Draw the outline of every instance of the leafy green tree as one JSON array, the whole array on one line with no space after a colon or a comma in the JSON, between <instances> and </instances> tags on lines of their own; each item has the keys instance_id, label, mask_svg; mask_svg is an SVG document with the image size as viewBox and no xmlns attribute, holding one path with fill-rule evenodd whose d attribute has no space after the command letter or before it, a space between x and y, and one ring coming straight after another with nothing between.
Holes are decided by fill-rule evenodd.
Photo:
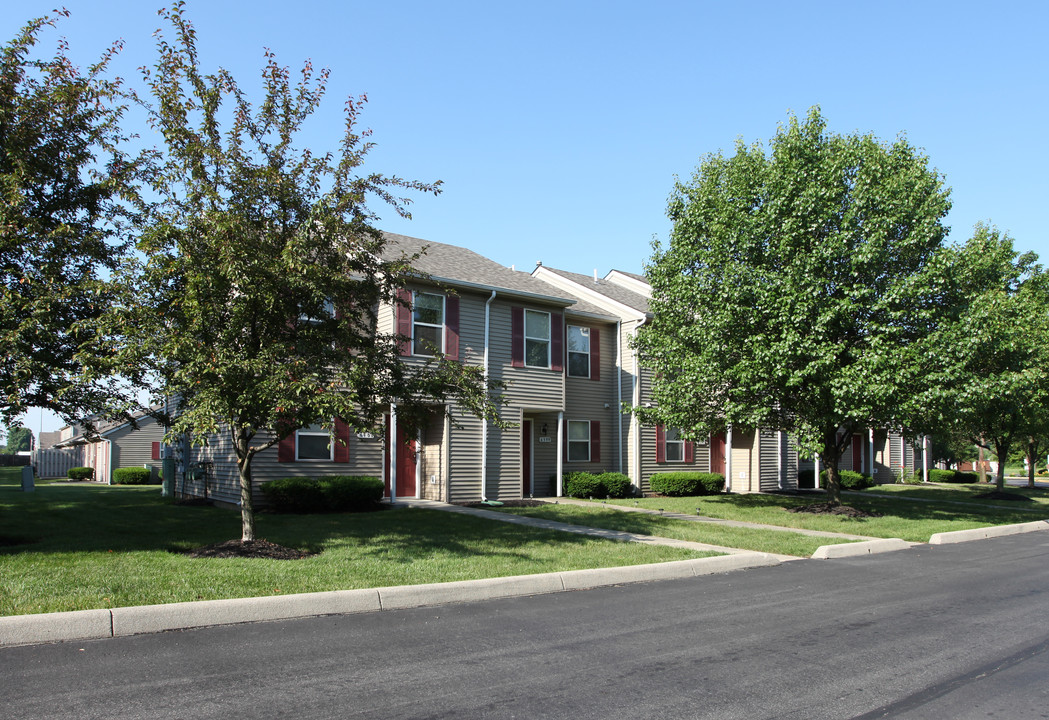
<instances>
[{"instance_id":1,"label":"leafy green tree","mask_svg":"<svg viewBox=\"0 0 1049 720\"><path fill-rule=\"evenodd\" d=\"M944 304L952 309L948 318L926 337L920 350L926 365L926 389L915 397L914 404L925 411L929 422L947 427L993 453L998 460L996 484L999 491L1004 490L1004 469L1015 443L1049 435L1049 350L1045 347L1049 331L1049 276L1041 268L1034 253L1016 253L1012 239L991 226L978 224L972 238L962 246L947 248L938 260L941 296L950 300Z\"/></svg>"},{"instance_id":2,"label":"leafy green tree","mask_svg":"<svg viewBox=\"0 0 1049 720\"><path fill-rule=\"evenodd\" d=\"M108 345L100 335L97 319L113 298L104 278L124 250L117 220L124 216L122 201L133 194L136 165L124 154L120 122L124 109L119 82L106 79L107 67L120 46L111 47L98 62L81 72L69 59L63 42L52 58L35 58L33 51L42 30L68 13L64 11L29 22L18 36L0 49L0 341L5 351L0 363L0 416L8 423L30 406L49 407L69 419L78 419L108 407L113 392L107 380L86 381L84 371L93 358L108 355Z\"/></svg>"},{"instance_id":3,"label":"leafy green tree","mask_svg":"<svg viewBox=\"0 0 1049 720\"><path fill-rule=\"evenodd\" d=\"M827 470L830 501L840 502L839 459L853 433L869 427L900 426L899 400L917 378L909 350L933 320L936 303L924 273L931 257L941 246L946 231L940 222L949 209L948 190L923 155L901 138L888 145L869 135L840 135L829 132L818 108L813 108L803 122L792 116L771 141L768 155L761 146L738 143L733 157L707 156L689 181L677 183L667 209L673 224L668 247L657 246L647 268L656 320L642 328L636 341L644 363L654 371L652 408L637 408L642 420L682 429L697 436L731 425L782 429L792 435L803 453L818 454Z\"/></svg>"},{"instance_id":4,"label":"leafy green tree","mask_svg":"<svg viewBox=\"0 0 1049 720\"><path fill-rule=\"evenodd\" d=\"M32 450L33 444L33 434L31 430L23 426L16 426L8 428L7 437L6 452L12 454L23 451L28 451Z\"/></svg>"},{"instance_id":5,"label":"leafy green tree","mask_svg":"<svg viewBox=\"0 0 1049 720\"><path fill-rule=\"evenodd\" d=\"M256 107L228 71L205 74L199 67L194 30L180 2L162 14L174 29L174 42L158 33L158 62L146 75L152 124L164 138L164 156L154 180L158 198L141 237L142 264L126 268L128 301L114 312L114 323L131 339L119 357L128 366L145 368L179 408L170 420L172 433L226 434L237 456L244 542L255 538L252 486L252 459L295 429L319 422L331 428L336 419L359 431L377 429L392 400L398 403L398 423L419 425L431 406L453 398L461 410L492 416L497 406L486 390L481 370L440 357L427 364L404 363L396 350L399 337L377 328L378 309L397 304L397 292L412 273L412 257L392 256L365 201L376 196L407 217L402 191L439 192L439 186L362 171L371 143L356 126L365 99L349 100L340 148L335 153L317 153L294 146L299 131L323 98L327 75L306 64L296 80L267 50L262 75L264 95Z\"/></svg>"}]
</instances>

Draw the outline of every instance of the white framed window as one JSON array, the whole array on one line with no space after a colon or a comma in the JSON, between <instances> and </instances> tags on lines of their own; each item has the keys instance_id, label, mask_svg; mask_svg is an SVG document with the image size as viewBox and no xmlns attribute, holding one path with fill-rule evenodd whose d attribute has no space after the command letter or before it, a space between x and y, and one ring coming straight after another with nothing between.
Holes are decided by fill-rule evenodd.
<instances>
[{"instance_id":1,"label":"white framed window","mask_svg":"<svg viewBox=\"0 0 1049 720\"><path fill-rule=\"evenodd\" d=\"M332 461L334 457L334 445L330 431L326 430L319 424L312 424L296 431L295 444L295 461L302 461L314 460L319 461Z\"/></svg>"},{"instance_id":2,"label":"white framed window","mask_svg":"<svg viewBox=\"0 0 1049 720\"><path fill-rule=\"evenodd\" d=\"M568 462L589 462L591 458L591 441L590 434L591 426L589 421L577 421L569 420L567 424L568 435L567 442Z\"/></svg>"},{"instance_id":3,"label":"white framed window","mask_svg":"<svg viewBox=\"0 0 1049 720\"><path fill-rule=\"evenodd\" d=\"M529 367L550 368L551 336L551 318L550 313L525 309L524 314L524 327L525 365Z\"/></svg>"},{"instance_id":4,"label":"white framed window","mask_svg":"<svg viewBox=\"0 0 1049 720\"><path fill-rule=\"evenodd\" d=\"M568 359L568 375L572 377L590 378L590 328L569 325L567 331Z\"/></svg>"},{"instance_id":5,"label":"white framed window","mask_svg":"<svg viewBox=\"0 0 1049 720\"><path fill-rule=\"evenodd\" d=\"M325 320L332 319L336 316L333 300L327 299L321 305L319 316L316 316L312 313L304 313L300 314L300 321L307 324L316 325Z\"/></svg>"},{"instance_id":6,"label":"white framed window","mask_svg":"<svg viewBox=\"0 0 1049 720\"><path fill-rule=\"evenodd\" d=\"M680 434L678 429L667 428L665 431L665 444L664 457L666 462L684 462L685 458L684 447L685 443Z\"/></svg>"},{"instance_id":7,"label":"white framed window","mask_svg":"<svg viewBox=\"0 0 1049 720\"><path fill-rule=\"evenodd\" d=\"M413 301L413 326L412 330L413 354L432 357L436 352L444 352L445 296L440 294L416 292Z\"/></svg>"}]
</instances>

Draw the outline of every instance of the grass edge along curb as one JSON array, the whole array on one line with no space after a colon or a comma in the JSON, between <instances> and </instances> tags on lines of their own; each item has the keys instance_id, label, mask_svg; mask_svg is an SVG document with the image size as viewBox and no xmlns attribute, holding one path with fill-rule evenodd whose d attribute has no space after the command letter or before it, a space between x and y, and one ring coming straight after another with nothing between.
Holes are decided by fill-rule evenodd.
<instances>
[{"instance_id":1,"label":"grass edge along curb","mask_svg":"<svg viewBox=\"0 0 1049 720\"><path fill-rule=\"evenodd\" d=\"M680 579L757 567L778 565L781 561L771 554L755 552L623 567L575 570L552 573L429 584L333 591L255 598L226 599L166 604L0 617L0 647L78 640L103 639L172 630L328 615L363 613L586 589L612 585L670 579Z\"/></svg>"}]
</instances>

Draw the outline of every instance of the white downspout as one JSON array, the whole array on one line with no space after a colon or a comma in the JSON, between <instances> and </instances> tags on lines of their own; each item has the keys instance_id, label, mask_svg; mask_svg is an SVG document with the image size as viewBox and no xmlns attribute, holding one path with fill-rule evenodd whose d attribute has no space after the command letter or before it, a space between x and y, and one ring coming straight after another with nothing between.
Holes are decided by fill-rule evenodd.
<instances>
[{"instance_id":1,"label":"white downspout","mask_svg":"<svg viewBox=\"0 0 1049 720\"><path fill-rule=\"evenodd\" d=\"M623 473L623 423L622 400L622 367L623 363L622 352L622 320L617 320L616 328L617 332L616 337L617 349L616 353L617 363L617 415L618 437L617 445L618 453L618 472Z\"/></svg>"},{"instance_id":2,"label":"white downspout","mask_svg":"<svg viewBox=\"0 0 1049 720\"><path fill-rule=\"evenodd\" d=\"M389 451L390 455L390 504L396 503L397 489L397 452L398 448L397 437L397 427L396 404L391 402L390 409L390 447Z\"/></svg>"},{"instance_id":3,"label":"white downspout","mask_svg":"<svg viewBox=\"0 0 1049 720\"><path fill-rule=\"evenodd\" d=\"M483 379L485 396L488 396L490 328L491 302L496 298L497 293L494 289L485 305L485 328L483 358ZM481 460L481 497L483 502L488 500L487 495L488 427L489 421L485 417L482 421ZM560 472L558 478L560 483Z\"/></svg>"},{"instance_id":4,"label":"white downspout","mask_svg":"<svg viewBox=\"0 0 1049 720\"><path fill-rule=\"evenodd\" d=\"M422 450L422 430L420 430L417 437L415 451L416 456L415 471L416 490L415 495L416 499L421 499L421 491L423 475L422 474L422 464L421 460Z\"/></svg>"},{"instance_id":5,"label":"white downspout","mask_svg":"<svg viewBox=\"0 0 1049 720\"><path fill-rule=\"evenodd\" d=\"M112 440L108 438L105 439L107 452L106 455L106 465L107 485L112 485L113 472L112 463Z\"/></svg>"},{"instance_id":6,"label":"white downspout","mask_svg":"<svg viewBox=\"0 0 1049 720\"><path fill-rule=\"evenodd\" d=\"M783 455L784 451L783 446L783 431L779 430L777 438L777 462L778 484L778 489L783 490L784 486L783 479Z\"/></svg>"},{"instance_id":7,"label":"white downspout","mask_svg":"<svg viewBox=\"0 0 1049 720\"><path fill-rule=\"evenodd\" d=\"M564 429L564 411L558 411L557 446L556 494L557 498L563 496L563 477Z\"/></svg>"},{"instance_id":8,"label":"white downspout","mask_svg":"<svg viewBox=\"0 0 1049 720\"><path fill-rule=\"evenodd\" d=\"M927 434L923 439L922 447L923 455L923 482L928 483L929 481L929 471L930 463L929 458L931 445L929 436Z\"/></svg>"},{"instance_id":9,"label":"white downspout","mask_svg":"<svg viewBox=\"0 0 1049 720\"><path fill-rule=\"evenodd\" d=\"M817 452L814 457L814 489L820 489L820 456Z\"/></svg>"},{"instance_id":10,"label":"white downspout","mask_svg":"<svg viewBox=\"0 0 1049 720\"><path fill-rule=\"evenodd\" d=\"M869 473L872 480L876 479L875 478L874 455L874 431L872 427L869 431L869 455L868 459L869 469Z\"/></svg>"},{"instance_id":11,"label":"white downspout","mask_svg":"<svg viewBox=\"0 0 1049 720\"><path fill-rule=\"evenodd\" d=\"M725 492L732 492L732 477L733 473L732 458L732 446L733 442L732 425L728 424L726 431L726 456L725 460L726 478Z\"/></svg>"}]
</instances>

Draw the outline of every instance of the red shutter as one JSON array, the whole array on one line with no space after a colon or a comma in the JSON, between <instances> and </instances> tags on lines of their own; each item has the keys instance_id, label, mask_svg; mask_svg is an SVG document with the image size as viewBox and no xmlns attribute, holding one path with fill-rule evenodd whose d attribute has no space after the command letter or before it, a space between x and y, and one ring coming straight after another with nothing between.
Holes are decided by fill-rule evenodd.
<instances>
[{"instance_id":1,"label":"red shutter","mask_svg":"<svg viewBox=\"0 0 1049 720\"><path fill-rule=\"evenodd\" d=\"M600 334L598 328L590 328L590 379L596 381L600 381Z\"/></svg>"},{"instance_id":2,"label":"red shutter","mask_svg":"<svg viewBox=\"0 0 1049 720\"><path fill-rule=\"evenodd\" d=\"M412 334L412 309L410 305L412 298L411 292L405 289L402 289L397 291L397 297L400 302L396 303L397 334L405 337L399 342L398 351L401 356L407 356L412 354L412 347L410 338Z\"/></svg>"},{"instance_id":3,"label":"red shutter","mask_svg":"<svg viewBox=\"0 0 1049 720\"><path fill-rule=\"evenodd\" d=\"M687 463L694 463L694 443L690 441L684 442L684 461Z\"/></svg>"},{"instance_id":4,"label":"red shutter","mask_svg":"<svg viewBox=\"0 0 1049 720\"><path fill-rule=\"evenodd\" d=\"M656 425L656 463L666 463L665 452L665 431L663 425Z\"/></svg>"},{"instance_id":5,"label":"red shutter","mask_svg":"<svg viewBox=\"0 0 1049 720\"><path fill-rule=\"evenodd\" d=\"M460 299L458 295L447 295L445 302L445 355L452 360L459 360L460 303Z\"/></svg>"},{"instance_id":6,"label":"red shutter","mask_svg":"<svg viewBox=\"0 0 1049 720\"><path fill-rule=\"evenodd\" d=\"M593 463L601 462L600 424L600 421L591 421L590 426L590 461Z\"/></svg>"},{"instance_id":7,"label":"red shutter","mask_svg":"<svg viewBox=\"0 0 1049 720\"><path fill-rule=\"evenodd\" d=\"M349 446L350 434L348 424L340 418L336 418L334 422L334 439L335 443L333 457L335 463L349 463Z\"/></svg>"},{"instance_id":8,"label":"red shutter","mask_svg":"<svg viewBox=\"0 0 1049 720\"><path fill-rule=\"evenodd\" d=\"M293 432L281 439L278 445L278 462L283 463L295 462L295 441L296 439L295 432Z\"/></svg>"},{"instance_id":9,"label":"red shutter","mask_svg":"<svg viewBox=\"0 0 1049 720\"><path fill-rule=\"evenodd\" d=\"M152 442L151 447L151 460L160 460L160 442Z\"/></svg>"},{"instance_id":10,"label":"red shutter","mask_svg":"<svg viewBox=\"0 0 1049 720\"><path fill-rule=\"evenodd\" d=\"M524 367L524 309L520 307L513 307L511 310L511 337L512 367Z\"/></svg>"},{"instance_id":11,"label":"red shutter","mask_svg":"<svg viewBox=\"0 0 1049 720\"><path fill-rule=\"evenodd\" d=\"M551 313L551 370L555 372L563 372L564 365L563 354L564 336L563 315L559 313Z\"/></svg>"}]
</instances>

